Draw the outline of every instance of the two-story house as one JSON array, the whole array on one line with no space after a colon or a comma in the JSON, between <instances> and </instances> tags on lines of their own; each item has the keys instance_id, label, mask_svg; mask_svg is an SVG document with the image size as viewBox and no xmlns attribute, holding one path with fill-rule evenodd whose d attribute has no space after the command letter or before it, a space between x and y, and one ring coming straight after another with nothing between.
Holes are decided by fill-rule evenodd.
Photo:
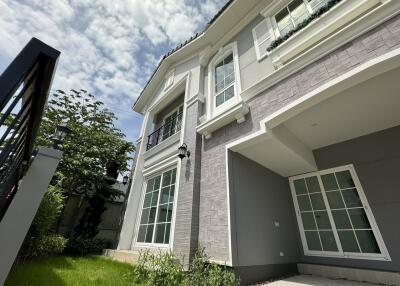
<instances>
[{"instance_id":1,"label":"two-story house","mask_svg":"<svg viewBox=\"0 0 400 286\"><path fill-rule=\"evenodd\" d=\"M142 249L171 250L187 263L196 247L203 247L213 261L234 267L244 284L289 273L300 272L375 282L400 283L400 191L400 10L400 0L234 0L228 2L203 31L165 55L132 108L144 116L143 125L137 144L136 165L118 248L121 253L133 254ZM190 157L178 158L178 147L184 145L190 153Z\"/></svg>"}]
</instances>

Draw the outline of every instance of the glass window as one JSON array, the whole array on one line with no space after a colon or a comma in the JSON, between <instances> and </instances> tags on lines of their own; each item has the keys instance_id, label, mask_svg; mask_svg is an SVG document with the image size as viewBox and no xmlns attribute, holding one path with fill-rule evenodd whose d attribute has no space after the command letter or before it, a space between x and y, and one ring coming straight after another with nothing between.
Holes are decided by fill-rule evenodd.
<instances>
[{"instance_id":1,"label":"glass window","mask_svg":"<svg viewBox=\"0 0 400 286\"><path fill-rule=\"evenodd\" d=\"M215 66L215 81L214 86L215 84L216 108L222 104L233 97L234 97L235 90L234 92L235 75L233 59L233 54L230 54Z\"/></svg>"},{"instance_id":2,"label":"glass window","mask_svg":"<svg viewBox=\"0 0 400 286\"><path fill-rule=\"evenodd\" d=\"M380 247L360 194L360 189L356 184L352 173L344 168L340 168L339 171L326 172L326 171L311 175L305 175L292 180L293 194L297 203L296 206L302 225L302 230L304 233L305 243L310 251L329 251L337 252L340 256L339 249L342 249L341 255L354 253L365 256L382 254Z\"/></svg>"},{"instance_id":3,"label":"glass window","mask_svg":"<svg viewBox=\"0 0 400 286\"><path fill-rule=\"evenodd\" d=\"M179 106L178 108L164 119L164 123L162 133L162 139L164 140L181 130L182 115L183 111L183 106Z\"/></svg>"},{"instance_id":4,"label":"glass window","mask_svg":"<svg viewBox=\"0 0 400 286\"><path fill-rule=\"evenodd\" d=\"M313 11L318 11L321 7L326 5L328 2L328 0L308 0L309 3Z\"/></svg>"},{"instance_id":5,"label":"glass window","mask_svg":"<svg viewBox=\"0 0 400 286\"><path fill-rule=\"evenodd\" d=\"M176 169L172 169L158 176L147 181L147 185L141 216L137 242L168 244L170 236L170 226L172 221L172 217L174 200L174 196L176 177Z\"/></svg>"},{"instance_id":6,"label":"glass window","mask_svg":"<svg viewBox=\"0 0 400 286\"><path fill-rule=\"evenodd\" d=\"M304 1L302 0L293 0L289 5L284 8L275 15L275 20L281 37L285 36L289 32L296 26L308 18L310 14Z\"/></svg>"}]
</instances>

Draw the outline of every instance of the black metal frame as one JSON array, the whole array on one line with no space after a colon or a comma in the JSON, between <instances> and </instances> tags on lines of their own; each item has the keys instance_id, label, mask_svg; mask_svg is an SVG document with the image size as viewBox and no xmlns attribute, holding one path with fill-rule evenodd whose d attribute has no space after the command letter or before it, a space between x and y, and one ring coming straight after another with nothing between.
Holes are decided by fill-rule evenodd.
<instances>
[{"instance_id":1,"label":"black metal frame","mask_svg":"<svg viewBox=\"0 0 400 286\"><path fill-rule=\"evenodd\" d=\"M166 139L181 130L182 118L183 113L182 112L171 118L171 121L173 122L169 122L163 125L159 128L150 134L147 141L146 150L148 150L159 144L162 141ZM169 130L169 134L166 138L164 132L166 129ZM172 123L176 124L170 128ZM176 121L174 120L177 119Z\"/></svg>"},{"instance_id":2,"label":"black metal frame","mask_svg":"<svg viewBox=\"0 0 400 286\"><path fill-rule=\"evenodd\" d=\"M18 188L19 182L24 175L31 159L33 150L34 143L40 124L59 56L60 52L47 45L36 38L32 38L29 42L1 75L0 78L0 127L4 127L5 132L0 134L0 220L2 219ZM18 103L21 103L21 107L16 114L11 113ZM7 119L9 124L5 125Z\"/></svg>"}]
</instances>

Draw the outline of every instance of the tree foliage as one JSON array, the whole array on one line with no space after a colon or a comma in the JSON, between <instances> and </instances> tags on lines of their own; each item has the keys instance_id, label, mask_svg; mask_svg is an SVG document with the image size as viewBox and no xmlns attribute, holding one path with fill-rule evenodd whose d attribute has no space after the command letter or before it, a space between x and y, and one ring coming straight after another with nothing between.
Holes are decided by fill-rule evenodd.
<instances>
[{"instance_id":1,"label":"tree foliage","mask_svg":"<svg viewBox=\"0 0 400 286\"><path fill-rule=\"evenodd\" d=\"M126 141L125 136L114 124L116 116L106 108L102 102L95 99L93 95L84 90L72 90L68 93L61 90L57 90L47 105L36 144L40 146L53 146L51 139L55 131L57 125L68 122L68 127L72 130L72 134L67 137L62 145L63 157L59 164L55 178L68 193L77 193L90 197L100 189L108 188L117 179L107 175L107 170L112 166L117 166L117 172L123 172L128 170L129 153L134 151L134 147L131 142Z\"/></svg>"}]
</instances>

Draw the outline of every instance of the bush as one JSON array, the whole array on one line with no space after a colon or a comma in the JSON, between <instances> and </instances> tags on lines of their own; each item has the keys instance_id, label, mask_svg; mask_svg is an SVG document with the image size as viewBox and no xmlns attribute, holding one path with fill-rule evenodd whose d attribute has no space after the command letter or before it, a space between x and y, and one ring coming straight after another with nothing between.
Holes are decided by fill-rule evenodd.
<instances>
[{"instance_id":1,"label":"bush","mask_svg":"<svg viewBox=\"0 0 400 286\"><path fill-rule=\"evenodd\" d=\"M57 234L52 234L48 235L44 235L40 237L36 238L32 237L29 241L27 247L24 252L23 255L24 258L31 258L44 257L53 256L61 254L66 246L68 240L62 236Z\"/></svg>"},{"instance_id":2,"label":"bush","mask_svg":"<svg viewBox=\"0 0 400 286\"><path fill-rule=\"evenodd\" d=\"M49 234L53 228L57 220L60 215L63 208L65 198L60 188L56 186L49 186L48 190L45 194L40 205L33 221L31 227L29 231L29 237L40 237Z\"/></svg>"},{"instance_id":3,"label":"bush","mask_svg":"<svg viewBox=\"0 0 400 286\"><path fill-rule=\"evenodd\" d=\"M197 251L193 259L190 264L187 272L184 271L184 267L174 255L170 252L166 253L152 253L147 251L141 253L135 271L136 282L151 286L155 285L160 286L173 286L177 285L190 286L235 286L239 285L239 280L230 268L209 262L209 259L203 249Z\"/></svg>"},{"instance_id":4,"label":"bush","mask_svg":"<svg viewBox=\"0 0 400 286\"><path fill-rule=\"evenodd\" d=\"M87 239L79 237L76 237L71 239L68 244L66 251L68 254L77 255L98 254L102 254L103 249L109 248L113 245L112 244L109 240L105 239L97 238L91 239Z\"/></svg>"}]
</instances>

